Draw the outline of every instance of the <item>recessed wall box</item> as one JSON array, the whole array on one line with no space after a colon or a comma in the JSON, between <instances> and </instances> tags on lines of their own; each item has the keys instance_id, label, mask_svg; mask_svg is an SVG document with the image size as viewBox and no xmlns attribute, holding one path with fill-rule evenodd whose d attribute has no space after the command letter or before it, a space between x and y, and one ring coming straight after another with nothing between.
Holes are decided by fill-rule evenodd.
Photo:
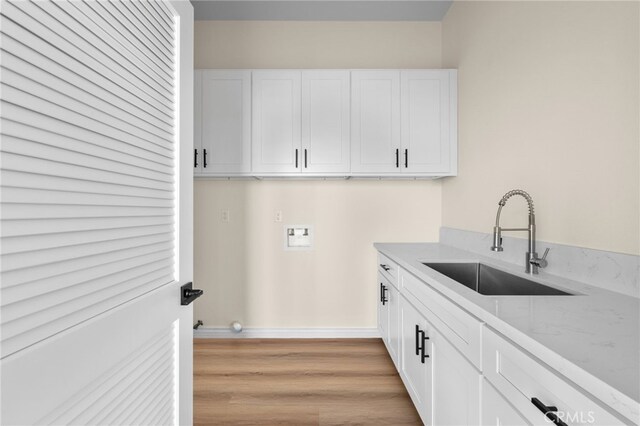
<instances>
[{"instance_id":1,"label":"recessed wall box","mask_svg":"<svg viewBox=\"0 0 640 426\"><path fill-rule=\"evenodd\" d=\"M285 250L311 250L313 243L313 230L311 226L307 225L287 225L285 228Z\"/></svg>"}]
</instances>

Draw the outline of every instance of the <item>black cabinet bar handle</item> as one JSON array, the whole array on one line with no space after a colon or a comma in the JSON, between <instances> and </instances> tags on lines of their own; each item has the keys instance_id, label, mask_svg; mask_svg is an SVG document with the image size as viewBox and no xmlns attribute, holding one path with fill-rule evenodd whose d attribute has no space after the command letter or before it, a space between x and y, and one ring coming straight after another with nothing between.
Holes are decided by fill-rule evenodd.
<instances>
[{"instance_id":1,"label":"black cabinet bar handle","mask_svg":"<svg viewBox=\"0 0 640 426\"><path fill-rule=\"evenodd\" d=\"M206 168L207 166L207 150L205 149L203 149L203 167Z\"/></svg>"},{"instance_id":2,"label":"black cabinet bar handle","mask_svg":"<svg viewBox=\"0 0 640 426\"><path fill-rule=\"evenodd\" d=\"M420 343L420 335L421 331L418 324L415 327L415 349L417 357L419 355L420 355L421 348Z\"/></svg>"},{"instance_id":3,"label":"black cabinet bar handle","mask_svg":"<svg viewBox=\"0 0 640 426\"><path fill-rule=\"evenodd\" d=\"M567 426L567 424L560 419L554 412L558 411L557 407L553 406L547 406L537 398L533 397L530 399L534 406L544 413L544 415L556 425L559 426Z\"/></svg>"},{"instance_id":4,"label":"black cabinet bar handle","mask_svg":"<svg viewBox=\"0 0 640 426\"><path fill-rule=\"evenodd\" d=\"M295 168L298 168L298 149L296 149L295 152Z\"/></svg>"},{"instance_id":5,"label":"black cabinet bar handle","mask_svg":"<svg viewBox=\"0 0 640 426\"><path fill-rule=\"evenodd\" d=\"M196 149L194 149L194 167L198 167L198 150Z\"/></svg>"},{"instance_id":6,"label":"black cabinet bar handle","mask_svg":"<svg viewBox=\"0 0 640 426\"><path fill-rule=\"evenodd\" d=\"M384 264L380 264L380 266L383 270L388 271L391 269L388 265Z\"/></svg>"},{"instance_id":7,"label":"black cabinet bar handle","mask_svg":"<svg viewBox=\"0 0 640 426\"><path fill-rule=\"evenodd\" d=\"M405 149L405 168L408 168L408 149Z\"/></svg>"},{"instance_id":8,"label":"black cabinet bar handle","mask_svg":"<svg viewBox=\"0 0 640 426\"><path fill-rule=\"evenodd\" d=\"M307 149L304 149L304 167L307 168Z\"/></svg>"},{"instance_id":9,"label":"black cabinet bar handle","mask_svg":"<svg viewBox=\"0 0 640 426\"><path fill-rule=\"evenodd\" d=\"M422 337L421 354L421 363L425 363L426 358L430 358L428 354L426 354L426 340L429 340L429 337L426 336L426 332L421 330Z\"/></svg>"},{"instance_id":10,"label":"black cabinet bar handle","mask_svg":"<svg viewBox=\"0 0 640 426\"><path fill-rule=\"evenodd\" d=\"M396 168L400 167L399 166L399 149L396 149L395 152L396 159L395 164L396 162Z\"/></svg>"},{"instance_id":11,"label":"black cabinet bar handle","mask_svg":"<svg viewBox=\"0 0 640 426\"><path fill-rule=\"evenodd\" d=\"M382 304L383 300L383 283L380 283L380 301Z\"/></svg>"},{"instance_id":12,"label":"black cabinet bar handle","mask_svg":"<svg viewBox=\"0 0 640 426\"><path fill-rule=\"evenodd\" d=\"M385 305L386 305L386 302L388 302L388 297L387 299L386 294L388 290L386 286L382 285L382 304Z\"/></svg>"}]
</instances>

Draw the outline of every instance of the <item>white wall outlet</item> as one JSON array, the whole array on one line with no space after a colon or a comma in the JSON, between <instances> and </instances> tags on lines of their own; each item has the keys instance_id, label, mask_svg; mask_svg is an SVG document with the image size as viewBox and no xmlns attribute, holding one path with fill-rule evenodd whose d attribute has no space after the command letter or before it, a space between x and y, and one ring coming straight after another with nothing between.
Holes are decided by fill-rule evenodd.
<instances>
[{"instance_id":1,"label":"white wall outlet","mask_svg":"<svg viewBox=\"0 0 640 426\"><path fill-rule=\"evenodd\" d=\"M221 218L222 222L228 223L230 220L230 213L228 209L223 209L221 213Z\"/></svg>"},{"instance_id":2,"label":"white wall outlet","mask_svg":"<svg viewBox=\"0 0 640 426\"><path fill-rule=\"evenodd\" d=\"M279 210L275 212L275 222L282 222L283 216L282 212L283 211Z\"/></svg>"}]
</instances>

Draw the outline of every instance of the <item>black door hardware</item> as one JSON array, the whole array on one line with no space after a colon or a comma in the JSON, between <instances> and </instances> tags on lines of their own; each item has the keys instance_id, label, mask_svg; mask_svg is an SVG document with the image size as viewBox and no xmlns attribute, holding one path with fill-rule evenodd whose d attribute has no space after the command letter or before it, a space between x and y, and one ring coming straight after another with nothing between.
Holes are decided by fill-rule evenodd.
<instances>
[{"instance_id":1,"label":"black door hardware","mask_svg":"<svg viewBox=\"0 0 640 426\"><path fill-rule=\"evenodd\" d=\"M198 167L198 151L196 148L194 151L194 167Z\"/></svg>"},{"instance_id":2,"label":"black door hardware","mask_svg":"<svg viewBox=\"0 0 640 426\"><path fill-rule=\"evenodd\" d=\"M429 355L426 354L426 340L429 340L429 337L426 336L426 332L420 329L419 325L415 325L415 340L416 356L420 356L421 360L421 363L425 363L426 358L429 358Z\"/></svg>"},{"instance_id":3,"label":"black door hardware","mask_svg":"<svg viewBox=\"0 0 640 426\"><path fill-rule=\"evenodd\" d=\"M295 168L298 168L298 149L295 149Z\"/></svg>"},{"instance_id":4,"label":"black door hardware","mask_svg":"<svg viewBox=\"0 0 640 426\"><path fill-rule=\"evenodd\" d=\"M192 289L192 281L181 286L180 291L181 305L188 305L194 301L194 300L203 295L203 290L197 289Z\"/></svg>"},{"instance_id":5,"label":"black door hardware","mask_svg":"<svg viewBox=\"0 0 640 426\"><path fill-rule=\"evenodd\" d=\"M307 168L307 149L304 149L304 167Z\"/></svg>"},{"instance_id":6,"label":"black door hardware","mask_svg":"<svg viewBox=\"0 0 640 426\"><path fill-rule=\"evenodd\" d=\"M207 150L205 149L203 149L203 167L206 168L207 166Z\"/></svg>"},{"instance_id":7,"label":"black door hardware","mask_svg":"<svg viewBox=\"0 0 640 426\"><path fill-rule=\"evenodd\" d=\"M408 168L408 149L405 149L405 168Z\"/></svg>"},{"instance_id":8,"label":"black door hardware","mask_svg":"<svg viewBox=\"0 0 640 426\"><path fill-rule=\"evenodd\" d=\"M399 166L399 149L396 149L395 152L396 159L395 164L396 162L396 168L400 167Z\"/></svg>"},{"instance_id":9,"label":"black door hardware","mask_svg":"<svg viewBox=\"0 0 640 426\"><path fill-rule=\"evenodd\" d=\"M558 411L557 407L553 406L547 406L538 399L532 396L531 401L535 407L539 409L553 424L560 426L567 426L567 424L560 419L560 418L554 413Z\"/></svg>"},{"instance_id":10,"label":"black door hardware","mask_svg":"<svg viewBox=\"0 0 640 426\"><path fill-rule=\"evenodd\" d=\"M386 305L386 302L388 302L388 297L387 299L386 294L388 290L386 286L381 283L381 299L382 305Z\"/></svg>"},{"instance_id":11,"label":"black door hardware","mask_svg":"<svg viewBox=\"0 0 640 426\"><path fill-rule=\"evenodd\" d=\"M380 264L380 266L383 270L388 271L391 269L388 265L384 264Z\"/></svg>"}]
</instances>

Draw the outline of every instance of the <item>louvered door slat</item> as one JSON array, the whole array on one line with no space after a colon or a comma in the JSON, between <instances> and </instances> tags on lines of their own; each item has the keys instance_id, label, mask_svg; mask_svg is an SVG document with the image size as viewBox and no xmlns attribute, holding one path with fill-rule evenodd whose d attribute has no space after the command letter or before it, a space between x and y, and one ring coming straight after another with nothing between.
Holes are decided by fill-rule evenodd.
<instances>
[{"instance_id":1,"label":"louvered door slat","mask_svg":"<svg viewBox=\"0 0 640 426\"><path fill-rule=\"evenodd\" d=\"M171 159L171 152L167 147L161 146L145 140L137 138L136 136L123 131L116 127L104 124L98 121L90 121L92 117L55 104L38 97L3 84L0 88L4 97L1 106L3 112L8 120L21 121L20 118L14 119L14 117L24 113L25 108L32 111L68 124L77 123L84 123L82 128L106 137L112 139L119 140L129 145L133 145L137 142L140 148L163 157Z\"/></svg>"},{"instance_id":2,"label":"louvered door slat","mask_svg":"<svg viewBox=\"0 0 640 426\"><path fill-rule=\"evenodd\" d=\"M153 72L141 61L129 53L127 49L120 48L111 36L93 23L90 19L75 20L70 14L79 11L70 2L36 2L36 6L57 20L67 28L73 28L73 32L85 43L102 52L112 61L118 64L121 69L119 75L129 75L131 79L151 93L155 92L169 101L173 96L172 91L174 82L169 79L161 78ZM81 43L79 47L84 47Z\"/></svg>"},{"instance_id":3,"label":"louvered door slat","mask_svg":"<svg viewBox=\"0 0 640 426\"><path fill-rule=\"evenodd\" d=\"M103 242L162 233L168 230L166 226L139 226L135 227L108 230L97 230L65 233L53 235L11 237L3 238L2 255L22 253L25 254L47 249L57 249L62 247L79 246L96 242ZM39 256L44 257L41 252Z\"/></svg>"},{"instance_id":4,"label":"louvered door slat","mask_svg":"<svg viewBox=\"0 0 640 426\"><path fill-rule=\"evenodd\" d=\"M125 5L125 2L114 2L110 4L114 6L107 11L118 21L123 23L140 44L148 46L156 46L152 50L159 58L169 64L171 63L172 57L171 47L163 42L160 37L153 33L150 33L140 21L134 18L129 10Z\"/></svg>"},{"instance_id":5,"label":"louvered door slat","mask_svg":"<svg viewBox=\"0 0 640 426\"><path fill-rule=\"evenodd\" d=\"M173 210L172 206L146 206L142 207L134 206L112 205L75 205L73 208L73 217L69 217L69 211L68 206L63 206L56 204L50 205L43 209L38 208L37 203L26 204L14 203L4 203L0 209L0 215L3 220L20 220L24 223L35 223L34 219L71 219L71 220L92 218L101 219L130 218L143 217L173 216ZM20 232L13 235L25 235Z\"/></svg>"},{"instance_id":6,"label":"louvered door slat","mask_svg":"<svg viewBox=\"0 0 640 426\"><path fill-rule=\"evenodd\" d=\"M110 306L117 305L131 299L134 295L139 293L143 294L171 281L172 275L171 270L161 270L157 272L142 275L124 283L116 283L111 287L84 297L74 299L63 305L58 305L45 312L35 312L28 316L23 316L20 321L13 321L3 325L3 350L13 352L33 340L37 342L56 333L56 330L63 330L79 322L93 311L106 309ZM25 328L32 330L26 337L21 331ZM73 309L73 313L69 314L69 308Z\"/></svg>"},{"instance_id":7,"label":"louvered door slat","mask_svg":"<svg viewBox=\"0 0 640 426\"><path fill-rule=\"evenodd\" d=\"M35 23L39 23L40 35L53 35L66 43L76 51L94 53L92 60L97 63L99 67L110 70L113 74L129 81L138 88L138 92L143 93L150 98L170 109L172 98L171 92L158 85L154 87L150 82L141 78L118 61L109 56L111 46L93 46L88 39L93 36L84 30L80 21L75 20L73 31L62 22L68 15L52 2L33 3L29 1L14 2L15 7L21 11L24 15L15 14L18 23L31 28L36 27ZM42 23L47 22L46 28Z\"/></svg>"},{"instance_id":8,"label":"louvered door slat","mask_svg":"<svg viewBox=\"0 0 640 426\"><path fill-rule=\"evenodd\" d=\"M114 148L116 144L111 144L107 147L95 144L90 144L78 139L54 133L22 123L17 122L4 119L0 121L1 127L0 133L4 135L16 137L61 149L88 155L95 157L113 161L126 165L141 169L150 170L169 175L171 174L171 167L166 165L133 155L129 154L124 154ZM139 150L140 155L146 155L145 151Z\"/></svg>"},{"instance_id":9,"label":"louvered door slat","mask_svg":"<svg viewBox=\"0 0 640 426\"><path fill-rule=\"evenodd\" d=\"M162 358L162 351L148 353L144 353L145 357L130 360L134 368L127 368L127 374L122 376L122 380L116 383L110 383L111 386L98 395L95 402L91 402L96 409L92 416L83 415L80 419L79 424L102 425L114 424L113 420L109 420L109 416L114 416L114 412L120 412L120 407L125 406L128 401L132 401L139 400L144 394L144 389L140 389L141 384L146 383L161 372L171 367L172 359ZM153 369L143 368L147 365L154 365ZM109 398L112 394L113 398Z\"/></svg>"},{"instance_id":10,"label":"louvered door slat","mask_svg":"<svg viewBox=\"0 0 640 426\"><path fill-rule=\"evenodd\" d=\"M13 205L28 204L46 204L70 206L78 207L83 206L91 207L98 206L101 208L112 207L145 207L149 208L162 207L172 207L173 204L170 198L163 198L143 197L106 194L101 194L81 192L73 192L61 190L50 190L41 189L6 187L3 187L3 197L4 203L8 209L14 208ZM40 214L32 208L31 208L29 214Z\"/></svg>"},{"instance_id":11,"label":"louvered door slat","mask_svg":"<svg viewBox=\"0 0 640 426\"><path fill-rule=\"evenodd\" d=\"M171 100L164 98L151 90L140 90L133 82L129 81L125 72L121 70L115 70L110 67L119 68L116 64L109 63L102 53L95 51L96 58L64 39L53 30L46 27L23 12L11 14L12 19L6 18L6 14L11 12L12 6L6 6L12 4L21 4L21 2L5 2L1 22L2 32L20 40L22 36L29 38L37 37L49 43L53 43L57 46L63 47L64 51L67 55L68 61L77 62L85 65L99 74L112 81L122 88L140 98L151 107L167 117L171 117ZM107 62L108 66L104 65L100 60ZM30 31L24 29L29 27ZM116 71L120 71L123 75Z\"/></svg>"},{"instance_id":12,"label":"louvered door slat","mask_svg":"<svg viewBox=\"0 0 640 426\"><path fill-rule=\"evenodd\" d=\"M119 37L128 41L133 51L138 53L144 61L154 64L156 68L161 69L161 72L168 72L173 66L166 55L160 53L159 48L154 45L147 45L145 49L139 49L139 37L136 36L136 30L130 25L126 25L118 20L116 16L108 11L98 2L86 2L81 5L76 5L81 10L88 14L90 13L81 7L85 6L93 11L96 15L100 17L103 24L103 28L109 28L114 37Z\"/></svg>"},{"instance_id":13,"label":"louvered door slat","mask_svg":"<svg viewBox=\"0 0 640 426\"><path fill-rule=\"evenodd\" d=\"M154 39L168 50L170 56L173 56L173 47L169 28L164 26L164 22L159 21L153 16L149 14L148 10L140 7L140 2L133 2L130 1L121 3L123 5L128 9L141 25L139 27L148 39L150 40Z\"/></svg>"},{"instance_id":14,"label":"louvered door slat","mask_svg":"<svg viewBox=\"0 0 640 426\"><path fill-rule=\"evenodd\" d=\"M77 164L72 164L65 162L57 162L46 159L23 155L19 155L4 151L2 167L7 170L41 174L40 175L82 180L86 177L90 178L92 182L99 182L103 183L125 185L154 190L171 192L170 183L154 179L138 177L119 172L102 170Z\"/></svg>"},{"instance_id":15,"label":"louvered door slat","mask_svg":"<svg viewBox=\"0 0 640 426\"><path fill-rule=\"evenodd\" d=\"M171 145L170 140L164 139L130 124L125 121L98 110L92 106L75 100L40 83L18 75L11 71L3 68L3 85L4 101L18 105L28 104L32 110L72 123L84 117L90 117L95 125L92 130L112 137L116 135L121 138L125 135L130 142L136 137L142 142L148 142L148 146L156 152L167 156L167 147ZM62 100L64 108L59 105Z\"/></svg>"},{"instance_id":16,"label":"louvered door slat","mask_svg":"<svg viewBox=\"0 0 640 426\"><path fill-rule=\"evenodd\" d=\"M78 127L74 123L48 116L46 112L42 113L17 105L6 103L2 100L0 107L3 113L1 122L3 133L5 127L13 123L29 126L31 124L34 129L46 131L54 137L61 136L74 140L84 141L88 139L91 142L84 142L90 146L97 146L119 152L118 157L124 159L131 158L133 162L140 159L163 166L170 166L174 163L172 157L154 152L159 148L145 143L140 146L132 145L129 140L122 140L101 134L89 128Z\"/></svg>"},{"instance_id":17,"label":"louvered door slat","mask_svg":"<svg viewBox=\"0 0 640 426\"><path fill-rule=\"evenodd\" d=\"M59 85L55 81L45 84L47 79L34 80L28 77L28 69L23 73L17 73L2 66L3 80L5 87L11 87L25 93L43 100L53 105L62 101L67 109L75 113L90 117L97 122L122 131L163 148L171 144L170 138L159 136L153 132L149 132L145 129L129 123L129 117L125 116L118 117L119 112L100 110L90 98L85 101L79 101L69 96L69 91ZM11 93L6 98L7 102L20 103L12 98Z\"/></svg>"},{"instance_id":18,"label":"louvered door slat","mask_svg":"<svg viewBox=\"0 0 640 426\"><path fill-rule=\"evenodd\" d=\"M5 272L3 287L0 291L3 298L3 303L8 304L15 303L33 294L39 294L58 289L68 284L73 285L80 282L88 276L93 277L100 273L107 275L127 268L137 262L141 262L150 257L174 250L173 243L165 237L165 241L153 241L138 245L129 245L123 248L86 256L69 258L55 261L56 271L55 275L50 274L46 265L38 265L36 271L25 271L24 267Z\"/></svg>"},{"instance_id":19,"label":"louvered door slat","mask_svg":"<svg viewBox=\"0 0 640 426\"><path fill-rule=\"evenodd\" d=\"M137 400L135 394L131 391L143 387L155 378L160 371L167 370L171 371L174 364L173 353L175 343L170 333L163 333L153 336L136 350L99 377L95 378L91 384L45 418L40 419L39 424L117 424L100 415L105 412L120 412L125 405L130 405ZM98 404L97 410L92 409ZM130 420L127 424L133 424Z\"/></svg>"},{"instance_id":20,"label":"louvered door slat","mask_svg":"<svg viewBox=\"0 0 640 426\"><path fill-rule=\"evenodd\" d=\"M25 30L16 26L21 33L17 39L3 32L2 50L4 63L6 54L11 59L10 55L29 63L54 75L66 81L73 81L74 85L83 90L94 95L97 99L102 99L155 126L167 132L172 132L171 128L164 120L164 115L152 108L139 97L132 93L120 90L118 85L84 64L70 58L58 50L47 49L48 44Z\"/></svg>"},{"instance_id":21,"label":"louvered door slat","mask_svg":"<svg viewBox=\"0 0 640 426\"><path fill-rule=\"evenodd\" d=\"M108 172L115 169L120 170L120 174L128 176L164 182L173 182L173 175L166 173L161 173L151 169L142 168L99 156L94 155L90 150L86 150L87 153L79 153L65 149L61 149L52 144L48 144L45 142L33 142L28 140L5 135L3 138L3 151L16 155L27 157L36 155L45 157L49 161L71 164L81 164L83 169L90 169L98 171ZM11 170L9 166L7 169Z\"/></svg>"},{"instance_id":22,"label":"louvered door slat","mask_svg":"<svg viewBox=\"0 0 640 426\"><path fill-rule=\"evenodd\" d=\"M17 57L11 54L6 54L3 58L2 68L9 73L3 80L8 84L28 92L34 83L39 87L46 87L48 92L54 91L65 95L90 108L114 117L125 122L130 126L148 133L162 140L171 140L171 133L162 129L123 110L119 107L96 97L94 93L88 92L60 77L71 78L70 72L65 76L56 76L47 71ZM37 96L41 92L36 92Z\"/></svg>"},{"instance_id":23,"label":"louvered door slat","mask_svg":"<svg viewBox=\"0 0 640 426\"><path fill-rule=\"evenodd\" d=\"M164 35L166 40L171 40L172 24L173 20L169 18L157 8L157 3L154 1L143 0L134 3L141 10L143 14L149 17L156 23L164 29Z\"/></svg>"},{"instance_id":24,"label":"louvered door slat","mask_svg":"<svg viewBox=\"0 0 640 426\"><path fill-rule=\"evenodd\" d=\"M166 84L173 88L174 83L172 75L162 66L153 66L155 62L148 63L143 59L154 55L146 55L148 49L137 49L136 45L130 42L117 31L108 31L110 23L106 21L93 9L83 2L57 3L60 8L67 11L71 15L76 11L70 8L75 8L83 14L87 19L83 21L85 28L89 31L95 34L119 54L123 56L124 60L139 69L146 75L154 80L157 84Z\"/></svg>"},{"instance_id":25,"label":"louvered door slat","mask_svg":"<svg viewBox=\"0 0 640 426\"><path fill-rule=\"evenodd\" d=\"M161 199L171 199L172 195L169 191L138 187L124 184L108 183L98 182L88 179L74 179L56 176L48 176L41 173L31 173L19 171L3 170L0 174L0 180L2 180L2 188L6 187L32 189L40 189L50 191L64 191L91 194L105 194L138 197L145 197Z\"/></svg>"},{"instance_id":26,"label":"louvered door slat","mask_svg":"<svg viewBox=\"0 0 640 426\"><path fill-rule=\"evenodd\" d=\"M115 46L119 50L124 49L128 59L138 68L142 70L157 82L167 84L173 87L174 83L172 74L162 66L163 64L155 55L151 54L147 51L138 49L137 46L120 33L114 24L113 20L109 20L99 13L87 3L79 2L75 2L70 5L76 8L86 16L90 30L97 33L106 40L109 40L111 45Z\"/></svg>"},{"instance_id":27,"label":"louvered door slat","mask_svg":"<svg viewBox=\"0 0 640 426\"><path fill-rule=\"evenodd\" d=\"M50 291L40 294L30 295L33 311L26 316L19 303L6 304L3 308L3 317L5 338L12 338L14 331L18 333L22 324L17 324L18 319L22 323L31 323L35 328L59 318L52 318L52 313L58 313L64 317L60 304L55 302L53 296L60 298L73 297L73 305L82 306L80 302L89 305L113 297L120 297L121 290L125 286L131 287L134 283L141 286L146 284L151 277L160 277L167 276L168 270L164 261L171 258L172 253L168 251L159 255L147 256L137 259L141 263L123 270L106 275L91 279L81 280L77 283L63 283L58 289L52 284ZM86 278L90 276L89 272L85 274Z\"/></svg>"}]
</instances>

